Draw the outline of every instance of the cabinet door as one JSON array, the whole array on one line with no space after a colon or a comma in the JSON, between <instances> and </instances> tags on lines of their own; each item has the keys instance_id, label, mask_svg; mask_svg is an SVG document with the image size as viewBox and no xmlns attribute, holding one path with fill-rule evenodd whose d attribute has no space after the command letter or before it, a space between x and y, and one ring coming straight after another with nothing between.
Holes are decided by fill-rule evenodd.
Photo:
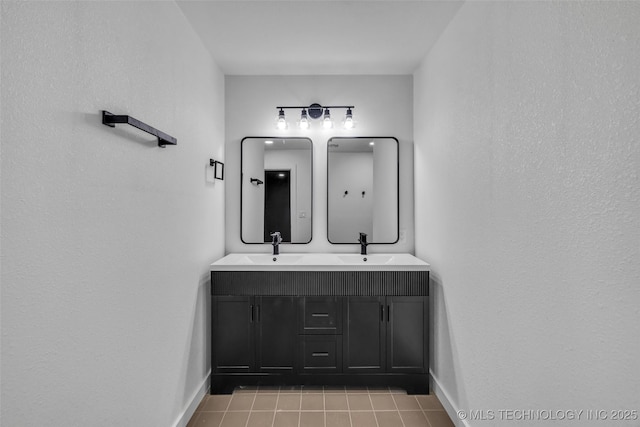
<instances>
[{"instance_id":1,"label":"cabinet door","mask_svg":"<svg viewBox=\"0 0 640 427\"><path fill-rule=\"evenodd\" d=\"M428 361L428 297L388 296L387 301L387 371L401 373L427 373Z\"/></svg>"},{"instance_id":2,"label":"cabinet door","mask_svg":"<svg viewBox=\"0 0 640 427\"><path fill-rule=\"evenodd\" d=\"M212 367L215 372L250 372L254 365L254 356L253 309L253 297L229 296L213 296L212 301Z\"/></svg>"},{"instance_id":3,"label":"cabinet door","mask_svg":"<svg viewBox=\"0 0 640 427\"><path fill-rule=\"evenodd\" d=\"M297 339L296 304L294 297L266 296L256 297L256 303L257 365L258 371L267 372L280 372L285 373L294 371Z\"/></svg>"},{"instance_id":4,"label":"cabinet door","mask_svg":"<svg viewBox=\"0 0 640 427\"><path fill-rule=\"evenodd\" d=\"M382 372L385 367L385 339L386 325L384 321L384 297L356 296L358 297L346 297L344 307L345 313L343 317L345 321L343 328L343 353L344 357L343 366L345 372Z\"/></svg>"}]
</instances>

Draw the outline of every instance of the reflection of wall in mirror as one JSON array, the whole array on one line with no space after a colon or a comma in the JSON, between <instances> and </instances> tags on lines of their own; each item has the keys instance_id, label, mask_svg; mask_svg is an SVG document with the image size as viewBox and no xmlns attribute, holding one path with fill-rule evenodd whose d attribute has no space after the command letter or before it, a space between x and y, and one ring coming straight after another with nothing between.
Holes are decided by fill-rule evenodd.
<instances>
[{"instance_id":1,"label":"reflection of wall in mirror","mask_svg":"<svg viewBox=\"0 0 640 427\"><path fill-rule=\"evenodd\" d=\"M242 186L242 238L244 242L261 242L263 239L264 217L264 185L257 185L250 182L250 178L257 178L264 182L264 144L261 140L243 141Z\"/></svg>"},{"instance_id":2,"label":"reflection of wall in mirror","mask_svg":"<svg viewBox=\"0 0 640 427\"><path fill-rule=\"evenodd\" d=\"M269 170L290 170L291 193L290 207L291 205L291 242L308 242L311 238L311 172L311 156L309 150L293 149L295 150L266 150L264 154L264 169Z\"/></svg>"},{"instance_id":3,"label":"reflection of wall in mirror","mask_svg":"<svg viewBox=\"0 0 640 427\"><path fill-rule=\"evenodd\" d=\"M373 236L368 240L371 242L389 243L394 242L398 239L398 209L396 208L398 197L397 166L398 158L398 148L396 140L384 139L379 139L375 141L373 161L374 178L373 211Z\"/></svg>"},{"instance_id":4,"label":"reflection of wall in mirror","mask_svg":"<svg viewBox=\"0 0 640 427\"><path fill-rule=\"evenodd\" d=\"M360 231L373 236L373 152L328 152L331 171L329 175L329 190L331 188L329 204L329 241L336 243L357 243ZM365 197L362 196L362 191L365 191ZM343 193L348 190L347 196Z\"/></svg>"}]
</instances>

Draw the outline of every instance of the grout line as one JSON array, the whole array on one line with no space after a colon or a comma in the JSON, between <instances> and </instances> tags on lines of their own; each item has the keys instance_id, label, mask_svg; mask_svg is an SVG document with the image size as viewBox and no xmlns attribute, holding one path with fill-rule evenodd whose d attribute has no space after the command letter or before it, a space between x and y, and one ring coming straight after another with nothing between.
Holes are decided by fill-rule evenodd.
<instances>
[{"instance_id":1,"label":"grout line","mask_svg":"<svg viewBox=\"0 0 640 427\"><path fill-rule=\"evenodd\" d=\"M325 388L323 385L322 392L323 409L324 413L324 427L329 427L325 424L327 424L326 407Z\"/></svg>"},{"instance_id":2,"label":"grout line","mask_svg":"<svg viewBox=\"0 0 640 427\"><path fill-rule=\"evenodd\" d=\"M231 397L223 413L223 417L220 420L219 425L223 425L222 424L228 412L229 407L235 393L233 392L232 391Z\"/></svg>"},{"instance_id":3,"label":"grout line","mask_svg":"<svg viewBox=\"0 0 640 427\"><path fill-rule=\"evenodd\" d=\"M348 396L349 396L348 390L345 388L345 397L347 404L347 409L349 416L350 426L353 426L353 424L351 412Z\"/></svg>"},{"instance_id":4,"label":"grout line","mask_svg":"<svg viewBox=\"0 0 640 427\"><path fill-rule=\"evenodd\" d=\"M259 389L257 390L256 390L250 407L247 419L245 423L245 427L248 427L249 421L251 417L251 415L253 411L253 406L257 397Z\"/></svg>"},{"instance_id":5,"label":"grout line","mask_svg":"<svg viewBox=\"0 0 640 427\"><path fill-rule=\"evenodd\" d=\"M423 410L423 415L425 418L427 422L427 427L432 427L432 425L429 419L424 411Z\"/></svg>"},{"instance_id":6,"label":"grout line","mask_svg":"<svg viewBox=\"0 0 640 427\"><path fill-rule=\"evenodd\" d=\"M225 413L225 415L228 410L230 406L230 404L233 398L233 391L231 395L231 396L227 405L224 410Z\"/></svg>"},{"instance_id":7,"label":"grout line","mask_svg":"<svg viewBox=\"0 0 640 427\"><path fill-rule=\"evenodd\" d=\"M391 395L392 401L393 401L396 408L398 414L401 420L403 427L406 427L398 406L392 393ZM420 407L419 403L416 398L416 403L418 403L418 407ZM426 420L426 416L422 415L425 417Z\"/></svg>"},{"instance_id":8,"label":"grout line","mask_svg":"<svg viewBox=\"0 0 640 427\"><path fill-rule=\"evenodd\" d=\"M367 395L369 399L376 424L377 427L379 427L379 423L378 422L376 413L375 409L373 405L373 402L371 398L371 394L369 389L367 387Z\"/></svg>"},{"instance_id":9,"label":"grout line","mask_svg":"<svg viewBox=\"0 0 640 427\"><path fill-rule=\"evenodd\" d=\"M277 410L279 401L280 393L280 389L278 389L278 392L276 396L276 400L274 409L274 413L271 425L272 427L275 426L275 419L277 414Z\"/></svg>"},{"instance_id":10,"label":"grout line","mask_svg":"<svg viewBox=\"0 0 640 427\"><path fill-rule=\"evenodd\" d=\"M305 427L301 425L301 424L302 398L304 387L302 387L299 392L300 393L294 393L298 395L299 402L297 411L298 417L298 427Z\"/></svg>"}]
</instances>

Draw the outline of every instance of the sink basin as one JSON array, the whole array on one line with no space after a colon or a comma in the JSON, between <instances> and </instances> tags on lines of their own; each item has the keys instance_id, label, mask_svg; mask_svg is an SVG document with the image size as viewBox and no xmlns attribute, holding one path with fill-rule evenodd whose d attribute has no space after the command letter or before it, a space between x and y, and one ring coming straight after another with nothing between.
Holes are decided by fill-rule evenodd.
<instances>
[{"instance_id":1,"label":"sink basin","mask_svg":"<svg viewBox=\"0 0 640 427\"><path fill-rule=\"evenodd\" d=\"M371 255L345 254L347 255L339 255L338 258L342 261L347 264L385 264L393 262L394 256L392 255L373 254Z\"/></svg>"},{"instance_id":2,"label":"sink basin","mask_svg":"<svg viewBox=\"0 0 640 427\"><path fill-rule=\"evenodd\" d=\"M211 265L211 271L429 271L430 265L410 254L403 253L360 255L354 254L316 253L305 253L272 255L264 253L260 254L240 253L226 255Z\"/></svg>"}]
</instances>

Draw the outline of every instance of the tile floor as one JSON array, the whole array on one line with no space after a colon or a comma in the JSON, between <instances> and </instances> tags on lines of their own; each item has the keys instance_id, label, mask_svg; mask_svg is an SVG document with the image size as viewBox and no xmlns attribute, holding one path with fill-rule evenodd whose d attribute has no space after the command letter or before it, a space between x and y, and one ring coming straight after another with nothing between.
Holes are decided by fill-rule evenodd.
<instances>
[{"instance_id":1,"label":"tile floor","mask_svg":"<svg viewBox=\"0 0 640 427\"><path fill-rule=\"evenodd\" d=\"M187 427L393 427L450 427L454 426L441 404L435 395L407 395L404 390L390 389L350 389L331 387L300 388L296 387L269 388L237 388L232 395L206 395L203 399Z\"/></svg>"}]
</instances>

